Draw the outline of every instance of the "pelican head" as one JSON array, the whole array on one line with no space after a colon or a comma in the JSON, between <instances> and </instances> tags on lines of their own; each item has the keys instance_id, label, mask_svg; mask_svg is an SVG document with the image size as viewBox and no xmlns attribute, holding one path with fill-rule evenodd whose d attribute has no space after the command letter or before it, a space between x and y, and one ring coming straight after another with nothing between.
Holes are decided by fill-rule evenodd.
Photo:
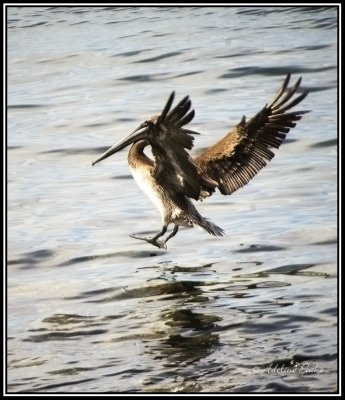
<instances>
[{"instance_id":1,"label":"pelican head","mask_svg":"<svg viewBox=\"0 0 345 400\"><path fill-rule=\"evenodd\" d=\"M130 134L125 138L111 147L107 150L98 158L92 162L92 166L93 165L107 158L113 154L121 150L129 145L142 140L147 139L149 135L154 127L158 119L158 116L155 116L148 119L141 124Z\"/></svg>"},{"instance_id":2,"label":"pelican head","mask_svg":"<svg viewBox=\"0 0 345 400\"><path fill-rule=\"evenodd\" d=\"M157 116L156 115L151 117L145 121L128 136L124 139L110 148L94 161L92 162L92 166L93 165L115 153L131 144L142 140L151 138L155 136L155 132L162 122L165 120L173 102L175 94L175 92L172 92L169 97L167 102L161 114ZM191 106L191 102L188 99L187 95L175 108L174 112L178 111L181 116L184 116ZM184 122L184 124L188 123L194 116L194 111L188 114L189 118Z\"/></svg>"}]
</instances>

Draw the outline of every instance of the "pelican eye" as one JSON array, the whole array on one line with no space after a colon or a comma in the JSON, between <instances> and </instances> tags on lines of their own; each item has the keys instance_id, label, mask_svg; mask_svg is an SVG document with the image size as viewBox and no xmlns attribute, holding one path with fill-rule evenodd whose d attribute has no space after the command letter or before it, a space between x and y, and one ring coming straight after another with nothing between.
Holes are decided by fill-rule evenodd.
<instances>
[{"instance_id":1,"label":"pelican eye","mask_svg":"<svg viewBox=\"0 0 345 400\"><path fill-rule=\"evenodd\" d=\"M138 129L138 130L140 129L149 128L150 126L150 124L148 120L145 120L145 121L141 123Z\"/></svg>"},{"instance_id":2,"label":"pelican eye","mask_svg":"<svg viewBox=\"0 0 345 400\"><path fill-rule=\"evenodd\" d=\"M146 127L148 131L148 132L155 128L156 124L155 125L155 121L148 119L150 120L146 120L143 124L143 127Z\"/></svg>"}]
</instances>

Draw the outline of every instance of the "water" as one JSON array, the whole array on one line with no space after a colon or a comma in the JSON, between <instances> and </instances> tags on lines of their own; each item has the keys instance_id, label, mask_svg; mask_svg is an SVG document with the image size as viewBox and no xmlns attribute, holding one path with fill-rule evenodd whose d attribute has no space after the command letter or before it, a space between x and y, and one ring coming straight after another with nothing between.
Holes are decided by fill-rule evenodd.
<instances>
[{"instance_id":1,"label":"water","mask_svg":"<svg viewBox=\"0 0 345 400\"><path fill-rule=\"evenodd\" d=\"M337 392L337 65L337 10L329 7L230 7L226 8L196 7L9 7L8 12L8 181L8 239L7 392L67 393L144 392ZM290 70L294 80L303 75L303 86L311 92L299 108L312 110L292 131L272 162L251 183L228 198L217 194L198 205L199 211L227 231L224 238L214 238L199 229L181 229L165 251L128 237L131 233L157 232L161 226L159 213L131 179L124 151L91 168L91 163L101 152L136 128L147 116L158 113L173 89L179 98L190 94L197 114L190 127L203 133L196 140L196 150L212 144L246 114L249 118L272 97Z\"/></svg>"}]
</instances>

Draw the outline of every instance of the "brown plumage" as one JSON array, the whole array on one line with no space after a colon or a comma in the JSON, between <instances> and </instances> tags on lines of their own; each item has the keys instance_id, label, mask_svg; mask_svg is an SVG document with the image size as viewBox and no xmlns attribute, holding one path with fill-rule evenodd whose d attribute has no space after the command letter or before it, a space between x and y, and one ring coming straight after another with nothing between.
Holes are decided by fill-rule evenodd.
<instances>
[{"instance_id":1,"label":"brown plumage","mask_svg":"<svg viewBox=\"0 0 345 400\"><path fill-rule=\"evenodd\" d=\"M238 125L234 128L222 139L214 145L201 153L194 161L200 171L201 175L212 179L217 182L217 187L222 194L227 195L232 193L249 182L275 155L270 148L279 148L290 129L296 126L296 121L300 120L307 111L286 112L303 100L309 94L305 91L293 99L301 83L301 78L288 90L288 85L290 78L290 73L286 78L281 88L273 100L254 116L247 121L245 115Z\"/></svg>"},{"instance_id":2,"label":"brown plumage","mask_svg":"<svg viewBox=\"0 0 345 400\"><path fill-rule=\"evenodd\" d=\"M137 182L159 209L162 215L163 228L154 238L133 237L144 240L159 247L166 247L166 242L176 234L179 226L200 226L213 235L222 236L225 232L216 225L200 215L190 199L200 200L213 194L217 189L224 195L230 194L246 184L275 156L271 148L279 148L291 128L295 127L296 123L306 111L288 111L307 97L307 92L303 91L295 97L301 82L301 77L289 89L290 74L288 74L281 88L271 102L267 104L254 116L248 120L243 116L239 124L217 143L193 158L187 153L193 146L194 137L197 132L184 128L194 117L194 110L191 110L191 102L188 96L184 97L175 107L171 109L175 94L172 92L161 114L150 118L143 123L128 137L105 152L93 164L100 161L132 143L128 158L132 173ZM170 222L175 224L173 231L163 242L157 239L164 235ZM144 154L144 148L150 144L155 160L152 160Z\"/></svg>"}]
</instances>

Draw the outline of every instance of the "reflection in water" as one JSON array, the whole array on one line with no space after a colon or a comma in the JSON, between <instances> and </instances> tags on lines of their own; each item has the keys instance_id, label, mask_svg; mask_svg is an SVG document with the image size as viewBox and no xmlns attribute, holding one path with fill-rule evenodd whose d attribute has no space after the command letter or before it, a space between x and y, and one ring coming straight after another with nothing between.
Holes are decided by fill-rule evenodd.
<instances>
[{"instance_id":1,"label":"reflection in water","mask_svg":"<svg viewBox=\"0 0 345 400\"><path fill-rule=\"evenodd\" d=\"M114 301L157 296L162 296L160 300L169 300L182 297L196 296L201 294L201 290L195 286L203 284L200 282L178 281L180 282L173 282L139 288L135 288L131 289L123 288L106 289L107 292L111 292L111 294L96 300L87 300L90 302L110 302ZM87 293L82 293L80 297L88 297L95 292ZM103 289L102 294L105 293Z\"/></svg>"},{"instance_id":2,"label":"reflection in water","mask_svg":"<svg viewBox=\"0 0 345 400\"><path fill-rule=\"evenodd\" d=\"M208 279L208 272L218 268L216 263L186 268L165 262L162 270L157 270L159 280L164 279L164 283L157 284L155 280L143 287L111 287L82 292L64 300L71 302L82 301L86 304L93 304L92 312L86 315L56 313L43 319L37 329L29 328L23 341L33 343L52 343L64 342L66 346L71 340L75 345L88 338L91 346L110 348L98 365L89 366L86 362L73 358L63 367L48 370L47 374L61 383L35 385L37 391L49 391L94 381L93 373L96 369L104 377L133 377L138 374L147 376L142 383L148 391L198 392L204 390L205 380L212 383L228 374L241 381L252 371L265 371L272 363L277 368L287 362L316 361L324 363L335 361L336 355L325 352L309 356L307 348L301 344L301 351L294 351L291 359L282 359L279 355L281 346L288 348L296 338L294 332L303 331L305 323L314 325L323 321L319 317L303 316L292 312L282 313L281 308L293 307L304 298L289 300L287 291L284 299L279 291L276 298L273 290L291 285L287 282L269 279L270 275L289 274L313 267L307 264L283 266L260 272L231 276L219 282ZM132 341L142 343L141 357L155 360L154 364L144 364L134 368L119 368L118 363L122 357L121 353ZM46 365L47 359L27 359L25 363L11 362L11 369L32 365ZM251 353L254 341L264 349L261 364ZM248 391L247 383L241 388L230 379L226 389L234 388L238 391ZM111 314L98 315L102 304L110 304ZM265 348L271 341L270 337L276 337L279 341L274 343L271 349ZM151 311L153 318L150 326L145 318ZM326 309L323 315L334 315L334 309ZM321 337L316 331L309 343ZM191 280L179 280L180 276L189 276ZM224 364L224 355L232 354ZM235 372L239 367L242 371L242 376ZM274 382L267 382L267 389L271 387ZM259 268L261 263L255 261L254 266ZM278 344L282 335L284 344ZM203 273L207 279L199 279ZM304 347L305 354L300 353ZM257 391L261 386L255 386Z\"/></svg>"},{"instance_id":3,"label":"reflection in water","mask_svg":"<svg viewBox=\"0 0 345 400\"><path fill-rule=\"evenodd\" d=\"M221 321L220 317L193 312L191 309L178 309L172 312L168 312L162 316L167 326L170 326L173 333L170 333L168 337L161 341L157 350L161 357L164 356L167 360L168 364L177 363L176 365L182 362L189 363L194 362L209 355L213 346L219 344L219 335L215 333L216 327L215 321Z\"/></svg>"}]
</instances>

